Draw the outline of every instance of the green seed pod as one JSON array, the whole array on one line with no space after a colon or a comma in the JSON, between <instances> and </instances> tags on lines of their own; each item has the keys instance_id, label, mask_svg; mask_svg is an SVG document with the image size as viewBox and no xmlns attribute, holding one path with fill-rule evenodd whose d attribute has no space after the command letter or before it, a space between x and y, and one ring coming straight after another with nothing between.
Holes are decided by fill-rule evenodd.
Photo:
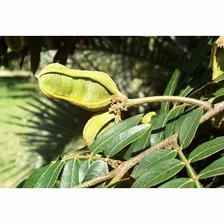
<instances>
[{"instance_id":1,"label":"green seed pod","mask_svg":"<svg viewBox=\"0 0 224 224\"><path fill-rule=\"evenodd\" d=\"M109 75L105 73L96 71L92 71L78 70L70 69L62 65L57 63L53 63L45 67L37 76L41 90L47 95L54 98L65 100L75 105L88 110L93 111L100 111L108 107L112 103L112 98L116 97L120 97L121 101L127 97L122 94L118 89L116 85Z\"/></svg>"}]
</instances>

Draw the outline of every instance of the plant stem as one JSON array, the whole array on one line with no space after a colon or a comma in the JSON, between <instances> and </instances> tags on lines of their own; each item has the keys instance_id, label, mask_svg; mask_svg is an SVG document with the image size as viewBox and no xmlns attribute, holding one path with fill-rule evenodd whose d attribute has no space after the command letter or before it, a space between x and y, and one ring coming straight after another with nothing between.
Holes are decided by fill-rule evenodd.
<instances>
[{"instance_id":1,"label":"plant stem","mask_svg":"<svg viewBox=\"0 0 224 224\"><path fill-rule=\"evenodd\" d=\"M195 105L200 106L201 106L206 110L208 110L212 108L212 104L206 101L203 101L191 98L178 96L151 96L153 97L148 97L132 99L128 99L126 104L128 108L129 107L136 105L145 103L160 102L178 102Z\"/></svg>"},{"instance_id":2,"label":"plant stem","mask_svg":"<svg viewBox=\"0 0 224 224\"><path fill-rule=\"evenodd\" d=\"M186 169L188 170L189 174L189 175L194 181L197 188L202 188L202 186L198 179L197 175L195 171L191 165L190 165L189 161L183 153L180 147L176 148L176 149L180 158L186 165Z\"/></svg>"},{"instance_id":3,"label":"plant stem","mask_svg":"<svg viewBox=\"0 0 224 224\"><path fill-rule=\"evenodd\" d=\"M86 159L97 160L101 160L109 164L111 167L116 168L120 165L121 161L109 158L102 157L98 156L95 156L91 154L83 155L75 154L71 154L69 155L64 157L63 159L64 161L76 158L79 159Z\"/></svg>"},{"instance_id":4,"label":"plant stem","mask_svg":"<svg viewBox=\"0 0 224 224\"><path fill-rule=\"evenodd\" d=\"M83 183L75 188L87 188L103 182L111 179L113 180L109 183L112 184L120 180L128 171L129 170L136 165L151 152L154 151L164 148L169 145L173 145L173 144L177 143L178 133L175 133L175 134L167 138L156 145L148 149L134 157L126 161L121 163L118 167L114 169L105 175ZM205 122L221 112L224 111L224 101L214 105L213 108L212 108L203 115L200 121L200 125L201 124ZM201 185L198 180L195 185L200 189ZM180 153L185 162L187 160L185 156L183 157L181 153ZM189 174L191 170L192 171L195 172L192 167L190 166L192 169L190 169ZM189 169L189 164L188 166L186 165Z\"/></svg>"}]
</instances>

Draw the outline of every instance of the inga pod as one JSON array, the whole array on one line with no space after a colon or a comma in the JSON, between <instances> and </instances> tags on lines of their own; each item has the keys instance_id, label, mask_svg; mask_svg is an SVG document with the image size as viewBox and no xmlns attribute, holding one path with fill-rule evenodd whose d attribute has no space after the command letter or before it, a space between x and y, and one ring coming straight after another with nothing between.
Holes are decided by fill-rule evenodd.
<instances>
[{"instance_id":1,"label":"inga pod","mask_svg":"<svg viewBox=\"0 0 224 224\"><path fill-rule=\"evenodd\" d=\"M24 43L24 38L20 36L6 36L5 39L5 41L7 45L12 51L17 52L21 51L23 49L25 42Z\"/></svg>"},{"instance_id":2,"label":"inga pod","mask_svg":"<svg viewBox=\"0 0 224 224\"><path fill-rule=\"evenodd\" d=\"M218 77L224 73L224 36L220 36L215 42L212 47L211 51L211 55L212 73L212 80L216 79Z\"/></svg>"},{"instance_id":3,"label":"inga pod","mask_svg":"<svg viewBox=\"0 0 224 224\"><path fill-rule=\"evenodd\" d=\"M109 111L107 111L107 112L95 114L94 116L89 119L85 126L83 130L83 137L89 147L92 144L95 138L102 128L109 122L116 117L115 116L113 113L109 113Z\"/></svg>"},{"instance_id":4,"label":"inga pod","mask_svg":"<svg viewBox=\"0 0 224 224\"><path fill-rule=\"evenodd\" d=\"M149 124L150 120L151 122L152 117L156 115L156 112L152 111L153 112L149 112L144 115L141 121L142 124Z\"/></svg>"},{"instance_id":5,"label":"inga pod","mask_svg":"<svg viewBox=\"0 0 224 224\"><path fill-rule=\"evenodd\" d=\"M75 105L90 111L101 111L106 108L111 104L113 97L121 97L122 100L128 98L122 94L118 89L114 81L105 73L96 71L92 71L78 70L70 69L58 63L54 63L45 67L36 77L38 78L40 87L43 93L44 93L50 97L65 100Z\"/></svg>"}]
</instances>

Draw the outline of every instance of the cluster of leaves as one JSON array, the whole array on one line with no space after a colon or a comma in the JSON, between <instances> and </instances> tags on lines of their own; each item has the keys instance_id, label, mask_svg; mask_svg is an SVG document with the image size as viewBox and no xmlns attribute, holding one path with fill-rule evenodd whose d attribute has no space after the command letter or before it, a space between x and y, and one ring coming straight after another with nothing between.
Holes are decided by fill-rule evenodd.
<instances>
[{"instance_id":1,"label":"cluster of leaves","mask_svg":"<svg viewBox=\"0 0 224 224\"><path fill-rule=\"evenodd\" d=\"M210 121L200 127L200 122L203 115L203 108L188 107L185 105L172 104L168 102L161 104L160 112L156 116L152 117L150 124L140 124L143 115L139 114L131 117L113 126L103 133L99 135L89 149L76 150L60 156L50 164L35 171L25 183L23 187L77 187L86 181L90 181L100 177L108 173L114 166L109 163L110 159L127 161L148 148L159 143L163 140L177 132L179 132L178 145L171 148L167 147L150 153L142 159L140 163L131 170L122 181L112 186L119 186L125 182L125 187L143 188L148 187L179 187L185 188L222 186L219 177L224 174L224 158L222 152L224 148L224 138L221 130L218 135ZM216 91L212 93L211 86L218 85L220 86L224 80L224 74L216 79L200 86L198 89L193 88L188 85L182 92L186 96L204 90L207 94L207 98L211 98L214 96L218 98L224 96L223 88L220 88ZM180 70L176 69L173 74L163 95L171 95L175 93L180 80L181 74ZM111 186L107 181L104 182L96 187L109 187Z\"/></svg>"},{"instance_id":2,"label":"cluster of leaves","mask_svg":"<svg viewBox=\"0 0 224 224\"><path fill-rule=\"evenodd\" d=\"M54 159L52 163L35 171L25 183L24 187L74 187L108 173L113 168L107 159L127 160L140 153L147 148L158 143L175 132L182 133L178 139L185 156L197 174L203 186L220 186L219 175L223 174L222 160L216 167L220 166L220 170L215 174L208 176L202 179L201 174L203 170L222 156L222 131L212 127L211 121L199 126L202 110L191 107L187 108L178 104L162 103L161 108L151 122L151 128L147 125L139 125L142 115L138 115L130 118L133 122L132 126L127 126L128 119L110 129L96 139L90 150L85 148L81 150L76 149L60 155L55 160L55 153L47 156L47 162ZM10 67L13 60L20 60L20 66L24 66L24 59L30 54L31 69L35 74L41 59L41 51L56 50L53 62L68 63L68 58L76 53L80 53L85 56L83 61L88 61L88 65L75 64L77 68L88 70L101 70L102 61L96 66L85 52L101 52L113 55L120 55L130 58L137 58L153 64L156 70L157 66L167 68L166 73L175 70L163 95L173 95L188 96L208 100L212 98L216 101L221 101L223 94L222 84L223 76L211 81L212 72L209 65L211 44L217 38L205 37L178 37L174 39L170 37L21 37L17 38L20 47L14 47L8 38L0 37L1 66ZM157 186L174 187L195 187L195 182L189 174L189 168L184 162L178 150L166 148L149 154L141 163L133 168L124 180L116 186L131 187L153 187ZM65 104L55 103L55 107L51 109L43 103L44 107L34 106L36 111L30 112L42 122L32 122L35 132L24 135L31 146L41 154L53 148L57 148L59 155L71 140L73 132L76 128L77 122L74 126L69 122L74 120L74 108L67 110L64 106ZM204 147L208 147L206 156L198 160L194 160L190 155L199 147L200 153L204 151ZM103 147L97 147L103 137L107 140ZM43 131L48 128L49 135L42 134L39 130ZM128 112L124 115L136 114L136 110ZM190 129L188 122L192 124L192 120L196 125ZM202 144L207 144L217 145L214 148ZM98 187L108 186L106 181ZM63 132L65 120L68 124ZM140 78L142 70L137 70ZM122 72L116 70L110 74ZM182 123L187 118L184 128ZM182 138L188 134L187 140ZM198 120L193 121L196 115ZM156 78L161 81L161 76ZM150 179L153 183L147 183ZM97 149L93 150L94 144ZM122 58L121 63L125 63ZM82 120L78 119L78 123ZM199 145L203 145L203 149Z\"/></svg>"}]
</instances>

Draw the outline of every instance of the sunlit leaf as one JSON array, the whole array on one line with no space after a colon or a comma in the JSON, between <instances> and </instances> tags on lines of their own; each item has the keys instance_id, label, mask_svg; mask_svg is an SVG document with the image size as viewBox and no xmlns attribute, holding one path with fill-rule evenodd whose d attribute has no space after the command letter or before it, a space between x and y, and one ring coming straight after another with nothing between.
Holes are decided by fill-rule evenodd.
<instances>
[{"instance_id":1,"label":"sunlit leaf","mask_svg":"<svg viewBox=\"0 0 224 224\"><path fill-rule=\"evenodd\" d=\"M62 169L65 162L61 160L62 161L55 162L36 170L25 182L23 187L26 188L49 188L53 187Z\"/></svg>"},{"instance_id":2,"label":"sunlit leaf","mask_svg":"<svg viewBox=\"0 0 224 224\"><path fill-rule=\"evenodd\" d=\"M185 148L189 146L193 139L195 135L199 125L200 121L201 118L203 113L203 109L201 107L189 113L183 121L180 127L180 131L179 136L180 146L183 148Z\"/></svg>"},{"instance_id":3,"label":"sunlit leaf","mask_svg":"<svg viewBox=\"0 0 224 224\"><path fill-rule=\"evenodd\" d=\"M88 169L82 182L85 182L96 178L104 175L108 173L108 168L107 163L103 162L105 161L99 160L97 160L92 163L91 164Z\"/></svg>"},{"instance_id":4,"label":"sunlit leaf","mask_svg":"<svg viewBox=\"0 0 224 224\"><path fill-rule=\"evenodd\" d=\"M151 126L149 126L142 135L141 137L131 144L129 148L125 154L124 157L126 160L130 158L132 154L133 153L134 153L146 148L148 145L149 147L150 142L151 128Z\"/></svg>"},{"instance_id":5,"label":"sunlit leaf","mask_svg":"<svg viewBox=\"0 0 224 224\"><path fill-rule=\"evenodd\" d=\"M124 131L110 139L110 140L100 146L104 149L104 153L107 157L111 157L113 156L123 149L125 147L139 138L146 130L149 126L149 124L144 124L136 126Z\"/></svg>"},{"instance_id":6,"label":"sunlit leaf","mask_svg":"<svg viewBox=\"0 0 224 224\"><path fill-rule=\"evenodd\" d=\"M104 150L104 145L106 144L115 136L126 130L135 126L140 122L143 115L144 114L139 114L125 120L115 125L110 128L105 132L98 137L93 143L90 148L90 152L93 154L96 154Z\"/></svg>"},{"instance_id":7,"label":"sunlit leaf","mask_svg":"<svg viewBox=\"0 0 224 224\"><path fill-rule=\"evenodd\" d=\"M224 137L218 137L214 139L204 143L200 145L191 152L188 158L192 164L193 161L194 162L201 160L214 154L224 149Z\"/></svg>"},{"instance_id":8,"label":"sunlit leaf","mask_svg":"<svg viewBox=\"0 0 224 224\"><path fill-rule=\"evenodd\" d=\"M132 188L148 188L156 185L165 181L179 172L185 165L182 161L175 159L170 159L172 160L167 160L160 163L153 167L147 172L138 178L132 186Z\"/></svg>"},{"instance_id":9,"label":"sunlit leaf","mask_svg":"<svg viewBox=\"0 0 224 224\"><path fill-rule=\"evenodd\" d=\"M186 178L176 178L178 179L171 180L160 186L159 188L194 188L194 181L192 179Z\"/></svg>"},{"instance_id":10,"label":"sunlit leaf","mask_svg":"<svg viewBox=\"0 0 224 224\"><path fill-rule=\"evenodd\" d=\"M176 151L168 149L164 149L156 151L155 151L148 154L139 164L140 165L136 165L131 175L134 178L136 178L140 176L144 173L150 170L150 169L158 164L163 161L173 159L176 157L177 153Z\"/></svg>"},{"instance_id":11,"label":"sunlit leaf","mask_svg":"<svg viewBox=\"0 0 224 224\"><path fill-rule=\"evenodd\" d=\"M79 185L79 174L78 176L80 166L80 162L79 160L75 158L75 159L68 160L64 166L61 179L60 187L63 188L71 188L75 186Z\"/></svg>"},{"instance_id":12,"label":"sunlit leaf","mask_svg":"<svg viewBox=\"0 0 224 224\"><path fill-rule=\"evenodd\" d=\"M177 121L180 117L180 116L183 112L185 108L185 106L183 105L179 106L178 106L172 109L169 116L169 121L168 121L166 126L165 129L165 138L169 137L170 136L175 133L175 126L177 122Z\"/></svg>"},{"instance_id":13,"label":"sunlit leaf","mask_svg":"<svg viewBox=\"0 0 224 224\"><path fill-rule=\"evenodd\" d=\"M222 157L211 164L204 169L198 174L198 178L200 179L204 179L209 178L214 176L223 175L224 173L224 157Z\"/></svg>"},{"instance_id":14,"label":"sunlit leaf","mask_svg":"<svg viewBox=\"0 0 224 224\"><path fill-rule=\"evenodd\" d=\"M79 180L79 184L81 184L83 182L86 175L90 166L90 160L84 160L80 166L78 176Z\"/></svg>"},{"instance_id":15,"label":"sunlit leaf","mask_svg":"<svg viewBox=\"0 0 224 224\"><path fill-rule=\"evenodd\" d=\"M213 95L216 97L219 97L224 95L224 88L222 88L218 89Z\"/></svg>"}]
</instances>

